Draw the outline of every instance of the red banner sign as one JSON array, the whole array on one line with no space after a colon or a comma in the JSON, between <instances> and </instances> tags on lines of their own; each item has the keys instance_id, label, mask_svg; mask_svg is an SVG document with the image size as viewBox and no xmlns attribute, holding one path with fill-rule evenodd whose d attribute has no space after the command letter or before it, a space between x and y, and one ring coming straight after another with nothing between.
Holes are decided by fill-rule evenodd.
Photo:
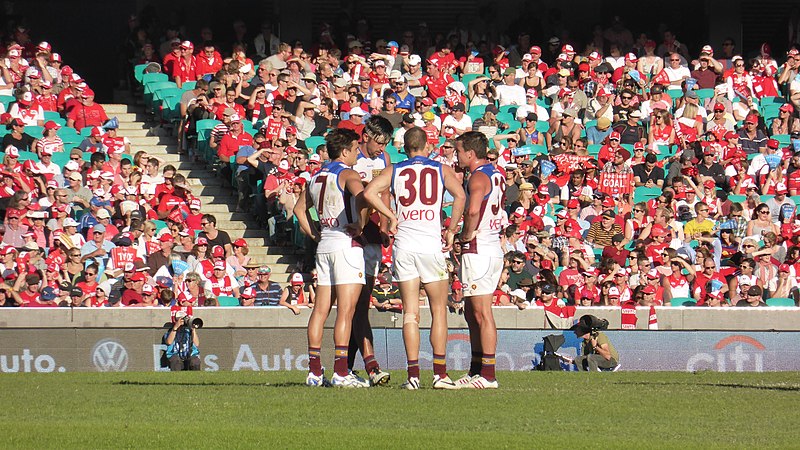
<instances>
[{"instance_id":1,"label":"red banner sign","mask_svg":"<svg viewBox=\"0 0 800 450\"><path fill-rule=\"evenodd\" d=\"M598 190L606 194L610 195L631 194L633 191L633 173L622 174L601 172L598 186Z\"/></svg>"},{"instance_id":2,"label":"red banner sign","mask_svg":"<svg viewBox=\"0 0 800 450\"><path fill-rule=\"evenodd\" d=\"M578 169L583 168L585 164L592 156L583 156L571 154L561 154L551 157L552 161L556 164L560 173L564 174L568 174Z\"/></svg>"}]
</instances>

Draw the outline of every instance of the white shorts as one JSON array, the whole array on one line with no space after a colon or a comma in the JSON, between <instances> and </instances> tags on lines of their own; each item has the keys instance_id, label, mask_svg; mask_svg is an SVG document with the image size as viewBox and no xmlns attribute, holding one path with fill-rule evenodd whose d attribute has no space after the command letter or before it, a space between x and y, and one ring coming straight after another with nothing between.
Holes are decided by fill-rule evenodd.
<instances>
[{"instance_id":1,"label":"white shorts","mask_svg":"<svg viewBox=\"0 0 800 450\"><path fill-rule=\"evenodd\" d=\"M363 247L363 254L365 271L363 272L368 276L377 277L382 259L382 249L381 245L375 244L368 244Z\"/></svg>"},{"instance_id":2,"label":"white shorts","mask_svg":"<svg viewBox=\"0 0 800 450\"><path fill-rule=\"evenodd\" d=\"M449 279L444 252L439 252L436 254L416 253L402 250L395 247L393 254L393 262L394 280L400 282L407 281L419 278L422 283L431 283Z\"/></svg>"},{"instance_id":3,"label":"white shorts","mask_svg":"<svg viewBox=\"0 0 800 450\"><path fill-rule=\"evenodd\" d=\"M474 254L463 254L462 258L460 279L463 285L463 296L468 297L486 295L491 295L495 291L503 269L503 257L490 257Z\"/></svg>"},{"instance_id":4,"label":"white shorts","mask_svg":"<svg viewBox=\"0 0 800 450\"><path fill-rule=\"evenodd\" d=\"M364 264L363 249L359 247L354 247L328 253L318 253L316 256L316 266L318 281L318 285L327 286L331 286L349 284L366 284L364 268Z\"/></svg>"}]
</instances>

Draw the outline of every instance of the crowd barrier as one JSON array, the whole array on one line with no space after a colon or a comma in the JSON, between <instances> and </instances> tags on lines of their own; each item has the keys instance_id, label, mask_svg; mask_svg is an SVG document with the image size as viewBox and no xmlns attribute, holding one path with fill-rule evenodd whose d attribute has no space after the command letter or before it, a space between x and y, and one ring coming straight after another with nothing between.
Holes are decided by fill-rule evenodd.
<instances>
[{"instance_id":1,"label":"crowd barrier","mask_svg":"<svg viewBox=\"0 0 800 450\"><path fill-rule=\"evenodd\" d=\"M798 311L790 308L765 308L756 310L687 308L658 308L659 330L611 330L607 332L621 355L622 371L777 371L800 370L800 349L796 344L800 336ZM161 371L162 338L169 312L164 309L121 310L59 309L55 310L5 310L0 315L0 373L34 372ZM195 315L204 319L205 327L199 331L203 370L261 371L284 370L307 371L305 324L308 318L308 310L296 317L286 309L258 308L196 308ZM566 341L560 351L573 356L580 350L580 341L569 331L543 329L544 317L542 309L520 311L501 308L495 311L498 327L497 366L499 370L529 371L538 363L542 349L542 338L550 334L564 334ZM373 312L371 319L374 328L376 357L388 370L405 370L405 358L400 315ZM448 367L455 373L466 370L470 359L468 333L462 316L451 315L448 348ZM429 316L423 311L421 361L422 369L431 369L432 357L428 341ZM612 328L619 328L619 308L583 308L577 314L591 313L609 319ZM328 320L323 353L323 361L332 361L332 320ZM639 328L646 328L649 311L639 310Z\"/></svg>"}]
</instances>

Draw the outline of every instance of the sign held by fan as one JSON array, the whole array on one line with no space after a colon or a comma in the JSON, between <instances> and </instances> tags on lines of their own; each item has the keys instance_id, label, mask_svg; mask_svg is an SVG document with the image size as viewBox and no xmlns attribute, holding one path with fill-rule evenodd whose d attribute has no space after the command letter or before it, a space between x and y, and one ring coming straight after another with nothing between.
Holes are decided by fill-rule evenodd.
<instances>
[{"instance_id":1,"label":"sign held by fan","mask_svg":"<svg viewBox=\"0 0 800 450\"><path fill-rule=\"evenodd\" d=\"M616 196L624 194L631 194L633 190L633 174L630 173L626 174L610 173L602 172L598 184L598 190L608 195Z\"/></svg>"}]
</instances>

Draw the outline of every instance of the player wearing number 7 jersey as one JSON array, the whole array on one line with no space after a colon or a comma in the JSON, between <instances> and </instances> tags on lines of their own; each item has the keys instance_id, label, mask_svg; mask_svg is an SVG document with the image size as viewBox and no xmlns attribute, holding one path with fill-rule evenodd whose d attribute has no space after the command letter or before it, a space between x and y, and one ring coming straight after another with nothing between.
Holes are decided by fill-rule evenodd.
<instances>
[{"instance_id":1,"label":"player wearing number 7 jersey","mask_svg":"<svg viewBox=\"0 0 800 450\"><path fill-rule=\"evenodd\" d=\"M388 231L395 236L393 254L394 279L398 282L403 305L403 334L408 362L408 379L403 386L408 389L417 389L419 385L419 291L421 282L429 298L432 321L430 339L433 350L434 372L433 388L456 389L455 383L448 377L446 369L448 273L444 253L451 249L457 227L465 206L465 194L452 168L426 157L426 132L416 126L407 131L404 138L404 147L409 159L396 164L373 179L365 189L364 198L367 203L389 219ZM451 224L444 232L444 244L442 234L442 200L445 189L454 197ZM395 212L386 206L379 195L389 188L395 200Z\"/></svg>"},{"instance_id":2,"label":"player wearing number 7 jersey","mask_svg":"<svg viewBox=\"0 0 800 450\"><path fill-rule=\"evenodd\" d=\"M334 328L335 357L334 366L335 373L331 381L334 386L351 387L369 387L367 383L348 371L347 363L349 342L356 303L365 280L363 252L362 247L354 238L359 236L367 219L363 201L363 187L358 173L350 168L356 163L358 152L358 135L351 130L339 129L330 132L326 137L327 150L332 161L325 165L311 180L305 194L299 198L294 211L303 232L318 242L316 261L318 284L315 306L308 323L309 371L306 383L312 386L319 386L325 384L320 358L323 326L331 310L332 296L334 288L337 302L337 315ZM319 230L312 229L307 210L312 206L316 207L319 217Z\"/></svg>"},{"instance_id":3,"label":"player wearing number 7 jersey","mask_svg":"<svg viewBox=\"0 0 800 450\"><path fill-rule=\"evenodd\" d=\"M486 159L488 144L487 138L481 132L466 132L456 139L456 152L459 166L469 171L467 186L467 203L463 227L459 238L462 245L461 279L465 301L465 318L469 327L472 358L469 373L456 382L459 388L498 388L495 376L495 356L497 333L491 307L492 297L503 268L503 253L500 243L500 234L503 220L502 209L505 186L504 176Z\"/></svg>"}]
</instances>

